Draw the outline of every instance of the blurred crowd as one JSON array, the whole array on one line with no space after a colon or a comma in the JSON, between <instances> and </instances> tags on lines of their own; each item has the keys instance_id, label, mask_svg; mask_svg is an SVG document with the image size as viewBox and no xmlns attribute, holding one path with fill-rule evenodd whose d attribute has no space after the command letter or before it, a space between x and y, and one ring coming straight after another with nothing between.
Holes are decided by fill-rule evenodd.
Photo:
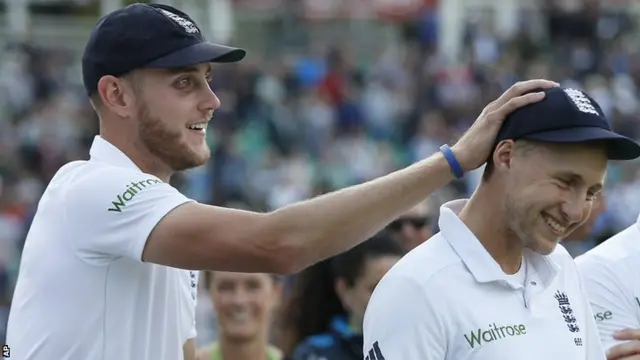
<instances>
[{"instance_id":1,"label":"blurred crowd","mask_svg":"<svg viewBox=\"0 0 640 360\"><path fill-rule=\"evenodd\" d=\"M485 106L516 80L541 77L560 81L562 85L583 89L598 101L618 132L640 139L639 113L640 48L634 19L623 13L608 13L592 3L581 10L568 12L548 6L538 18L523 13L520 28L513 36L500 35L486 17L471 19L465 28L463 62L452 62L437 51L438 20L430 9L412 21L398 25L402 43L384 47L373 59L359 60L352 49L359 44L309 44L294 56L269 57L215 68L212 86L222 103L210 125L208 136L213 156L207 165L178 175L171 181L182 191L199 202L264 211L383 175L436 152L442 143L455 141ZM437 222L438 206L451 199L470 195L479 180L480 169L436 194L392 224L377 237L337 259L330 259L290 278L282 279L264 274L201 274L198 313L198 343L204 345L224 336L252 337L271 343L295 360L324 356L328 360L361 358L357 334L369 294L384 271L406 252L430 236ZM87 158L89 145L97 131L97 121L80 85L71 81L74 57L63 49L41 48L22 43L9 45L0 56L0 339L1 343L22 245L40 195L56 170L67 161ZM605 196L591 220L594 225L565 243L576 256L634 221L640 211L640 168L633 163L611 165ZM250 294L247 310L235 303L237 290ZM255 323L249 327L243 318L254 316ZM217 351L216 345L206 348L209 353Z\"/></svg>"}]
</instances>

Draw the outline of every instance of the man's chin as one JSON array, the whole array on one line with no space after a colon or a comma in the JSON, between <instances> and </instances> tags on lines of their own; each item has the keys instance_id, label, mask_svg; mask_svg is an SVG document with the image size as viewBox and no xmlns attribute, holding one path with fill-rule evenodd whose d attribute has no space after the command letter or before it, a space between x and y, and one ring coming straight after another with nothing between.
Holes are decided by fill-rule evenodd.
<instances>
[{"instance_id":1,"label":"man's chin","mask_svg":"<svg viewBox=\"0 0 640 360\"><path fill-rule=\"evenodd\" d=\"M200 167L206 164L211 156L207 156L205 157L204 156L200 157L191 159L193 160L190 164L186 165L184 169L181 170L187 170Z\"/></svg>"},{"instance_id":2,"label":"man's chin","mask_svg":"<svg viewBox=\"0 0 640 360\"><path fill-rule=\"evenodd\" d=\"M545 239L537 243L535 247L530 247L531 250L541 255L550 255L556 248L559 242L559 240L554 240L556 241Z\"/></svg>"},{"instance_id":3,"label":"man's chin","mask_svg":"<svg viewBox=\"0 0 640 360\"><path fill-rule=\"evenodd\" d=\"M194 161L195 166L193 166L193 168L202 166L206 164L209 160L210 158L210 154L205 155L207 156L203 156Z\"/></svg>"},{"instance_id":4,"label":"man's chin","mask_svg":"<svg viewBox=\"0 0 640 360\"><path fill-rule=\"evenodd\" d=\"M172 169L177 172L184 171L202 166L206 164L210 158L210 151L200 153L192 152L187 156L178 161L173 161L172 165Z\"/></svg>"},{"instance_id":5,"label":"man's chin","mask_svg":"<svg viewBox=\"0 0 640 360\"><path fill-rule=\"evenodd\" d=\"M211 156L211 151L208 144L204 143L196 147L191 147L190 152L189 150L191 161L195 165L191 167L198 167L205 164L209 160Z\"/></svg>"}]
</instances>

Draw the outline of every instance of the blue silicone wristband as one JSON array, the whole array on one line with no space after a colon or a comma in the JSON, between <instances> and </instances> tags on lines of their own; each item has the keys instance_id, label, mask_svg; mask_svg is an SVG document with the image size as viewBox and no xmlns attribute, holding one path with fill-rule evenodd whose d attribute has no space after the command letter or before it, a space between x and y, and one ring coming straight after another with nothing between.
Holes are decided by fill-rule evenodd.
<instances>
[{"instance_id":1,"label":"blue silicone wristband","mask_svg":"<svg viewBox=\"0 0 640 360\"><path fill-rule=\"evenodd\" d=\"M452 172L457 179L464 177L464 172L460 164L456 158L454 154L448 145L445 144L440 147L440 150L444 156L450 167Z\"/></svg>"}]
</instances>

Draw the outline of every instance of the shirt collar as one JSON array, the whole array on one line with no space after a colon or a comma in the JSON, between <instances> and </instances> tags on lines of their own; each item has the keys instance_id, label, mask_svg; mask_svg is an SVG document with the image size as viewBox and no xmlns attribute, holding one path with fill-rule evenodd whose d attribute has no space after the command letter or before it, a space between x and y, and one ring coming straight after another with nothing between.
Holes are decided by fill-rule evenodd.
<instances>
[{"instance_id":1,"label":"shirt collar","mask_svg":"<svg viewBox=\"0 0 640 360\"><path fill-rule=\"evenodd\" d=\"M457 216L467 203L467 199L450 201L441 206L440 210L439 225L442 235L461 259L478 283L491 282L503 280L507 280L507 276L502 270L499 265L465 224ZM561 267L549 257L534 252L526 248L524 254L529 264L528 278L539 278L547 287L559 271Z\"/></svg>"},{"instance_id":2,"label":"shirt collar","mask_svg":"<svg viewBox=\"0 0 640 360\"><path fill-rule=\"evenodd\" d=\"M115 146L100 136L96 135L90 149L90 160L102 162L112 165L140 170L131 159Z\"/></svg>"}]
</instances>

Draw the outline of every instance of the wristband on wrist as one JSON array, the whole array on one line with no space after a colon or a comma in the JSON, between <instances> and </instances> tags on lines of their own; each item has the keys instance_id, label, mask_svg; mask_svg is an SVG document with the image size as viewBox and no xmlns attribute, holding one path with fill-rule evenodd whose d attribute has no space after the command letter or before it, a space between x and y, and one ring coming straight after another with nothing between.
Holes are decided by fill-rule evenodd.
<instances>
[{"instance_id":1,"label":"wristband on wrist","mask_svg":"<svg viewBox=\"0 0 640 360\"><path fill-rule=\"evenodd\" d=\"M448 163L454 176L458 179L462 178L464 176L464 172L461 166L450 147L445 144L440 147L440 150Z\"/></svg>"}]
</instances>

